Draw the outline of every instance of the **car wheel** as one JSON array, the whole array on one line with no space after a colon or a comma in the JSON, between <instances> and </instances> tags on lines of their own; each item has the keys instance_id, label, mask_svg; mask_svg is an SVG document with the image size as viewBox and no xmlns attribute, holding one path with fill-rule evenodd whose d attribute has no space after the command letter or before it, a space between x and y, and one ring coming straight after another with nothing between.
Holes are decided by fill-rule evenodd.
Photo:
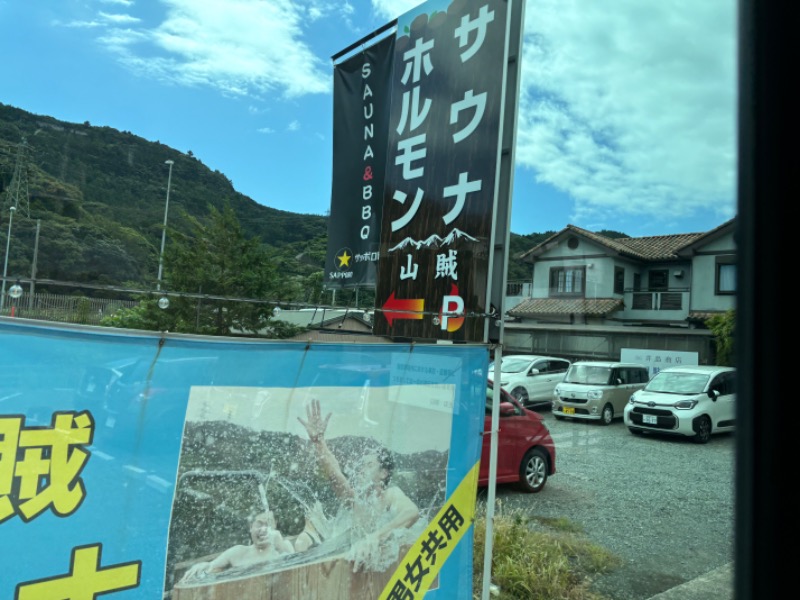
<instances>
[{"instance_id":1,"label":"car wheel","mask_svg":"<svg viewBox=\"0 0 800 600\"><path fill-rule=\"evenodd\" d=\"M608 425L612 423L614 417L614 413L613 408L610 404L606 404L603 408L601 414L601 423L604 425Z\"/></svg>"},{"instance_id":2,"label":"car wheel","mask_svg":"<svg viewBox=\"0 0 800 600\"><path fill-rule=\"evenodd\" d=\"M522 387L515 387L510 393L513 397L517 399L523 406L526 406L529 400L529 397L526 389Z\"/></svg>"},{"instance_id":3,"label":"car wheel","mask_svg":"<svg viewBox=\"0 0 800 600\"><path fill-rule=\"evenodd\" d=\"M692 439L695 443L704 444L710 440L711 432L711 424L710 419L706 416L701 416L694 422L693 426L695 433Z\"/></svg>"},{"instance_id":4,"label":"car wheel","mask_svg":"<svg viewBox=\"0 0 800 600\"><path fill-rule=\"evenodd\" d=\"M644 432L638 428L630 427L628 428L631 433L635 435L640 435Z\"/></svg>"},{"instance_id":5,"label":"car wheel","mask_svg":"<svg viewBox=\"0 0 800 600\"><path fill-rule=\"evenodd\" d=\"M530 493L538 493L544 488L548 477L548 462L544 451L540 448L531 448L525 455L520 466L520 476L519 487L524 491Z\"/></svg>"}]
</instances>

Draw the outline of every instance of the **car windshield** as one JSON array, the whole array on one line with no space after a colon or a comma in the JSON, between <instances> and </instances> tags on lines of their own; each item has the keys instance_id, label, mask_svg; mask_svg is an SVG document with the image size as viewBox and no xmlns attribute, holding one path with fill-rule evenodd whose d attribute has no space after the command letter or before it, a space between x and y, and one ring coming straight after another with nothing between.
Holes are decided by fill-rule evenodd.
<instances>
[{"instance_id":1,"label":"car windshield","mask_svg":"<svg viewBox=\"0 0 800 600\"><path fill-rule=\"evenodd\" d=\"M487 414L491 414L493 402L494 395L494 391L493 386L490 385L486 387L486 406ZM517 404L512 397L505 393L501 393L500 400L501 403L507 402L513 404Z\"/></svg>"},{"instance_id":2,"label":"car windshield","mask_svg":"<svg viewBox=\"0 0 800 600\"><path fill-rule=\"evenodd\" d=\"M662 371L655 375L645 388L646 391L676 394L697 394L703 392L709 379L709 375L700 373L676 372Z\"/></svg>"},{"instance_id":3,"label":"car windshield","mask_svg":"<svg viewBox=\"0 0 800 600\"><path fill-rule=\"evenodd\" d=\"M585 384L594 385L603 385L608 384L611 374L612 369L609 367L601 366L579 365L572 365L568 371L564 379L565 383Z\"/></svg>"},{"instance_id":4,"label":"car windshield","mask_svg":"<svg viewBox=\"0 0 800 600\"><path fill-rule=\"evenodd\" d=\"M501 363L501 372L506 373L516 373L524 371L530 366L532 360L525 358L522 359L518 358L512 358L504 358Z\"/></svg>"}]
</instances>

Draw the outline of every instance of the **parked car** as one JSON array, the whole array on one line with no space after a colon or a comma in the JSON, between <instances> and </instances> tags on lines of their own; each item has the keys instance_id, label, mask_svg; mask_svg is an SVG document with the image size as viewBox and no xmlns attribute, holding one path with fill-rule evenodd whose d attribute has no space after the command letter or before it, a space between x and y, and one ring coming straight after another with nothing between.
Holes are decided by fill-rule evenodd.
<instances>
[{"instance_id":1,"label":"parked car","mask_svg":"<svg viewBox=\"0 0 800 600\"><path fill-rule=\"evenodd\" d=\"M664 369L655 374L645 388L633 394L624 412L624 422L632 433L654 432L691 437L696 443L707 444L712 434L734 431L735 422L735 389L736 371L734 367L707 366L683 366Z\"/></svg>"},{"instance_id":2,"label":"parked car","mask_svg":"<svg viewBox=\"0 0 800 600\"><path fill-rule=\"evenodd\" d=\"M527 408L538 409L549 408L552 401L552 394L555 387L563 378L571 364L568 360L554 357L533 355L508 355L501 358L501 386ZM494 363L490 363L488 372L489 382L493 382L494 376Z\"/></svg>"},{"instance_id":3,"label":"parked car","mask_svg":"<svg viewBox=\"0 0 800 600\"><path fill-rule=\"evenodd\" d=\"M649 379L648 369L643 365L628 363L601 361L580 361L572 364L563 379L555 388L553 393L552 412L556 419L566 418L596 420L605 425L609 424L616 418L622 418L624 409L630 398L631 394L645 387Z\"/></svg>"},{"instance_id":4,"label":"parked car","mask_svg":"<svg viewBox=\"0 0 800 600\"><path fill-rule=\"evenodd\" d=\"M501 389L501 403L499 407L499 422L496 483L516 483L521 490L530 493L538 493L544 488L549 477L556 473L556 453L554 443L541 415L524 407L506 391ZM483 488L488 485L490 464L492 407L494 390L492 385L487 385L484 431L478 486Z\"/></svg>"}]
</instances>

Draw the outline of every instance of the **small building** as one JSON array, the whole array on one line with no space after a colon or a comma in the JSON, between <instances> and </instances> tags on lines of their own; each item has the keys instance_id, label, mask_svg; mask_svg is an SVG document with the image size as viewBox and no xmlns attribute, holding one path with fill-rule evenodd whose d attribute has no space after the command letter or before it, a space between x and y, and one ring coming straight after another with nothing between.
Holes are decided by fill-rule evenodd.
<instances>
[{"instance_id":1,"label":"small building","mask_svg":"<svg viewBox=\"0 0 800 600\"><path fill-rule=\"evenodd\" d=\"M293 310L282 310L276 318L297 326L306 327L303 331L288 339L295 341L353 343L392 343L392 338L372 335L372 311L357 309L321 308Z\"/></svg>"},{"instance_id":2,"label":"small building","mask_svg":"<svg viewBox=\"0 0 800 600\"><path fill-rule=\"evenodd\" d=\"M735 218L708 232L632 238L612 238L569 225L520 256L533 266L530 285L510 285L509 289L524 291L527 295L507 296L504 351L564 356L571 359L594 359L619 360L622 348L697 352L699 364L712 364L715 359L713 338L705 323L708 318L735 308L736 275Z\"/></svg>"}]
</instances>

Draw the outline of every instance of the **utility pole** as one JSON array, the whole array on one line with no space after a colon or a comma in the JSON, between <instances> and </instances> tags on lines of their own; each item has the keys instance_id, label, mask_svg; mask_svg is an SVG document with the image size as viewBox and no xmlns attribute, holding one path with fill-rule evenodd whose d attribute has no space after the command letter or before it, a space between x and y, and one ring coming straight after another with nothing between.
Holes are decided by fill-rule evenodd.
<instances>
[{"instance_id":1,"label":"utility pole","mask_svg":"<svg viewBox=\"0 0 800 600\"><path fill-rule=\"evenodd\" d=\"M24 200L23 205L26 216L29 216L29 207L27 173L27 156L26 158L27 145L26 138L22 137L22 141L17 148L17 155L9 193L11 199L9 203L9 220L4 261L2 281L2 288L0 291L0 311L2 311L5 305L6 287L13 217L19 206L20 202L21 193L24 187Z\"/></svg>"},{"instance_id":2,"label":"utility pole","mask_svg":"<svg viewBox=\"0 0 800 600\"><path fill-rule=\"evenodd\" d=\"M6 246L2 282L2 289L0 292L0 314L4 307L6 292L6 284L8 265L8 260L10 249L11 232L13 220L13 216L16 210L16 206L9 206L9 220Z\"/></svg>"},{"instance_id":3,"label":"utility pole","mask_svg":"<svg viewBox=\"0 0 800 600\"><path fill-rule=\"evenodd\" d=\"M157 279L157 290L161 291L161 286L163 267L163 258L165 246L165 242L168 214L172 169L174 161L166 159L165 164L169 165L169 170L165 206L161 245L159 257L159 263Z\"/></svg>"},{"instance_id":4,"label":"utility pole","mask_svg":"<svg viewBox=\"0 0 800 600\"><path fill-rule=\"evenodd\" d=\"M37 219L35 239L34 251L31 270L31 277L29 291L28 306L29 310L33 308L33 301L35 289L35 284L37 264L40 229L41 220Z\"/></svg>"}]
</instances>

